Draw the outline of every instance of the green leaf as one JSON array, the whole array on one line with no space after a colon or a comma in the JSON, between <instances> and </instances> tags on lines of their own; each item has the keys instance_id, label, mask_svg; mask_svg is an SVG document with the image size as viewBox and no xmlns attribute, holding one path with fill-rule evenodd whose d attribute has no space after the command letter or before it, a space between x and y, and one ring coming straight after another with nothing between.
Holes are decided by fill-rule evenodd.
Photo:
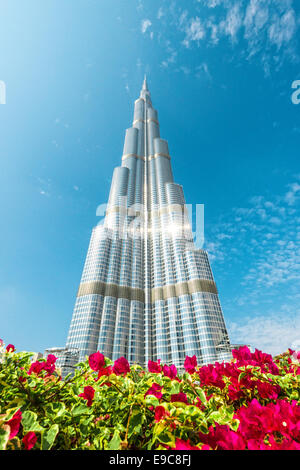
<instances>
[{"instance_id":1,"label":"green leaf","mask_svg":"<svg viewBox=\"0 0 300 470\"><path fill-rule=\"evenodd\" d=\"M207 404L207 401L205 393L202 389L197 389L197 394L201 401L201 402L205 404L206 402Z\"/></svg>"},{"instance_id":2,"label":"green leaf","mask_svg":"<svg viewBox=\"0 0 300 470\"><path fill-rule=\"evenodd\" d=\"M139 410L141 409L137 409L133 411L133 412L129 422L128 432L128 436L129 438L134 434L138 434L141 432L142 426L144 419L144 414Z\"/></svg>"},{"instance_id":3,"label":"green leaf","mask_svg":"<svg viewBox=\"0 0 300 470\"><path fill-rule=\"evenodd\" d=\"M159 441L164 444L174 447L175 443L175 437L171 432L166 429L164 431L157 436Z\"/></svg>"},{"instance_id":4,"label":"green leaf","mask_svg":"<svg viewBox=\"0 0 300 470\"><path fill-rule=\"evenodd\" d=\"M5 421L9 421L13 416L20 408L21 407L15 407L17 408L8 409L6 412Z\"/></svg>"},{"instance_id":5,"label":"green leaf","mask_svg":"<svg viewBox=\"0 0 300 470\"><path fill-rule=\"evenodd\" d=\"M59 426L56 424L55 424L51 426L49 430L45 431L42 435L41 448L41 450L48 450L52 447L56 437L59 431Z\"/></svg>"},{"instance_id":6,"label":"green leaf","mask_svg":"<svg viewBox=\"0 0 300 470\"><path fill-rule=\"evenodd\" d=\"M86 406L87 405L81 404L77 406L72 410L72 414L74 417L79 416L85 414L90 414L91 412L91 408Z\"/></svg>"},{"instance_id":7,"label":"green leaf","mask_svg":"<svg viewBox=\"0 0 300 470\"><path fill-rule=\"evenodd\" d=\"M118 450L120 447L121 439L118 431L116 431L115 430L114 435L108 446L108 449L111 450Z\"/></svg>"},{"instance_id":8,"label":"green leaf","mask_svg":"<svg viewBox=\"0 0 300 470\"><path fill-rule=\"evenodd\" d=\"M37 423L37 414L31 411L27 410L22 414L22 424L24 431L25 434L30 431L37 432L41 432L45 429Z\"/></svg>"},{"instance_id":9,"label":"green leaf","mask_svg":"<svg viewBox=\"0 0 300 470\"><path fill-rule=\"evenodd\" d=\"M6 448L7 443L9 439L10 431L10 426L8 425L2 425L0 428L0 450L5 450Z\"/></svg>"},{"instance_id":10,"label":"green leaf","mask_svg":"<svg viewBox=\"0 0 300 470\"><path fill-rule=\"evenodd\" d=\"M172 383L172 386L170 390L170 394L178 394L180 391L180 383L176 381Z\"/></svg>"},{"instance_id":11,"label":"green leaf","mask_svg":"<svg viewBox=\"0 0 300 470\"><path fill-rule=\"evenodd\" d=\"M64 404L65 403L57 402L56 403L52 403L48 404L45 408L46 414L51 416L53 419L61 417L66 411L66 408Z\"/></svg>"},{"instance_id":12,"label":"green leaf","mask_svg":"<svg viewBox=\"0 0 300 470\"><path fill-rule=\"evenodd\" d=\"M159 402L158 398L152 395L147 395L145 398L146 405L149 406L154 406L156 408L158 405L159 407Z\"/></svg>"}]
</instances>

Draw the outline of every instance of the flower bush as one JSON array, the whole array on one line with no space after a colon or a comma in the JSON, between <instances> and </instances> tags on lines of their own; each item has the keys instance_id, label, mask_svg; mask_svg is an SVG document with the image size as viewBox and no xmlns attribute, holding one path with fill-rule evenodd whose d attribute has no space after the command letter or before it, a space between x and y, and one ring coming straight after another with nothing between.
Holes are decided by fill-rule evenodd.
<instances>
[{"instance_id":1,"label":"flower bush","mask_svg":"<svg viewBox=\"0 0 300 470\"><path fill-rule=\"evenodd\" d=\"M76 367L74 374L62 380L60 371L56 366L56 356L48 355L47 359L31 362L31 353L18 353L11 344L5 348L1 340L0 348L0 449L19 450L79 449L94 450L138 449L221 450L300 450L300 355L290 350L273 358L269 355L257 350L252 354L246 346L233 351L233 360L227 363L217 363L199 367L195 356L186 358L184 363L185 373L179 374L175 366L149 361L147 371L138 365L130 365L124 356L113 362L97 352Z\"/></svg>"}]
</instances>

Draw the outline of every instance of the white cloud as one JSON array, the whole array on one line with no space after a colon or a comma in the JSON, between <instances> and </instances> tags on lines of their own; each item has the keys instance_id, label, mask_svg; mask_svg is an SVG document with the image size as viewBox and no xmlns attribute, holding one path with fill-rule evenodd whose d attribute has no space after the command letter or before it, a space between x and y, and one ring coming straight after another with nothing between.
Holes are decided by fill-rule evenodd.
<instances>
[{"instance_id":1,"label":"white cloud","mask_svg":"<svg viewBox=\"0 0 300 470\"><path fill-rule=\"evenodd\" d=\"M238 32L242 25L243 15L239 4L237 3L228 11L226 19L222 24L225 34L229 35L231 37L232 41L236 41L236 37Z\"/></svg>"},{"instance_id":2,"label":"white cloud","mask_svg":"<svg viewBox=\"0 0 300 470\"><path fill-rule=\"evenodd\" d=\"M197 17L191 19L188 25L185 29L186 35L185 40L184 38L183 44L187 47L189 47L190 41L199 41L203 39L205 35L205 28L201 21L199 17Z\"/></svg>"},{"instance_id":3,"label":"white cloud","mask_svg":"<svg viewBox=\"0 0 300 470\"><path fill-rule=\"evenodd\" d=\"M300 350L300 310L285 316L285 312L280 312L276 315L257 315L253 317L247 317L237 321L227 323L230 338L232 343L248 344L252 347L274 355L279 354L285 351L289 348Z\"/></svg>"},{"instance_id":4,"label":"white cloud","mask_svg":"<svg viewBox=\"0 0 300 470\"><path fill-rule=\"evenodd\" d=\"M279 50L283 45L287 45L294 35L296 29L296 25L295 14L293 9L289 9L283 16L275 16L273 21L269 29L269 36L271 43L275 44Z\"/></svg>"},{"instance_id":5,"label":"white cloud","mask_svg":"<svg viewBox=\"0 0 300 470\"><path fill-rule=\"evenodd\" d=\"M296 200L299 195L298 193L300 192L300 185L296 182L289 185L290 190L287 192L284 198L288 205L290 206L295 204Z\"/></svg>"},{"instance_id":6,"label":"white cloud","mask_svg":"<svg viewBox=\"0 0 300 470\"><path fill-rule=\"evenodd\" d=\"M157 14L157 18L160 19L164 16L164 12L162 7L160 7Z\"/></svg>"},{"instance_id":7,"label":"white cloud","mask_svg":"<svg viewBox=\"0 0 300 470\"><path fill-rule=\"evenodd\" d=\"M147 30L152 24L152 22L148 19L144 19L143 21L142 19L141 26L141 32L144 34Z\"/></svg>"}]
</instances>

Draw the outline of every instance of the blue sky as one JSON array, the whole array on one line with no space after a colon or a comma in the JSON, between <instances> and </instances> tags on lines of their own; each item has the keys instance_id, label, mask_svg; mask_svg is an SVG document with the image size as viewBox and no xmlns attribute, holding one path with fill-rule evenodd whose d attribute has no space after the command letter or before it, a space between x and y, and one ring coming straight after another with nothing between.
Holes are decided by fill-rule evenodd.
<instances>
[{"instance_id":1,"label":"blue sky","mask_svg":"<svg viewBox=\"0 0 300 470\"><path fill-rule=\"evenodd\" d=\"M20 349L42 351L47 347L64 345L92 228L97 222L96 207L107 200L113 168L120 164L125 129L131 125L133 106L146 71L154 105L158 109L162 137L168 139L176 182L183 185L187 203L205 203L205 246L209 253L230 335L233 342L245 342L274 354L292 345L300 349L300 233L299 226L300 174L299 155L300 133L300 106L292 103L292 82L300 79L300 6L297 0L209 0L187 1L126 0L28 0L24 2L11 0L1 2L0 31L0 80L6 84L6 105L0 105L1 150L0 195L1 224L0 237L0 337Z\"/></svg>"}]
</instances>

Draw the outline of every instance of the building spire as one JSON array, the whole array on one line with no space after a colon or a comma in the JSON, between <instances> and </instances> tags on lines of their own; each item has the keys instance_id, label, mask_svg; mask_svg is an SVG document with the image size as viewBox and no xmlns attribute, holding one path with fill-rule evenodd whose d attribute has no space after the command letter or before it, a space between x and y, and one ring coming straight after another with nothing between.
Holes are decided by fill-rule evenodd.
<instances>
[{"instance_id":1,"label":"building spire","mask_svg":"<svg viewBox=\"0 0 300 470\"><path fill-rule=\"evenodd\" d=\"M142 90L149 91L148 88L146 74L144 76L143 86L142 84Z\"/></svg>"}]
</instances>

